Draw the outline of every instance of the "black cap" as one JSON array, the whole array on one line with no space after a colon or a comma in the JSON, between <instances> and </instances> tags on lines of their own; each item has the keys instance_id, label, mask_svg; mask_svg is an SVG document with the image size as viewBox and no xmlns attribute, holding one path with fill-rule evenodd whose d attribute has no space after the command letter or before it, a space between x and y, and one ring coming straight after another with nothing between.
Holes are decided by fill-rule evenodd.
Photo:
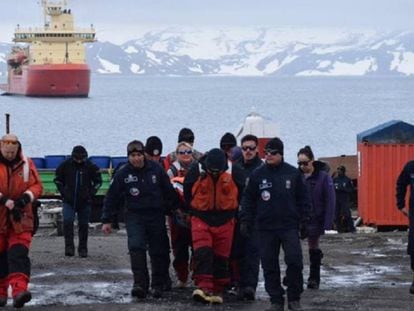
<instances>
[{"instance_id":1,"label":"black cap","mask_svg":"<svg viewBox=\"0 0 414 311\"><path fill-rule=\"evenodd\" d=\"M235 137L232 133L226 132L222 137L220 141L220 148L224 150L225 149L229 149L237 145L237 141Z\"/></svg>"},{"instance_id":2,"label":"black cap","mask_svg":"<svg viewBox=\"0 0 414 311\"><path fill-rule=\"evenodd\" d=\"M178 139L178 143L183 141L186 142L190 143L190 144L194 143L194 134L192 130L188 128L182 128L179 133Z\"/></svg>"},{"instance_id":3,"label":"black cap","mask_svg":"<svg viewBox=\"0 0 414 311\"><path fill-rule=\"evenodd\" d=\"M74 146L71 154L72 158L74 158L80 160L85 160L88 156L87 150L82 146L80 145L76 145L78 146Z\"/></svg>"},{"instance_id":4,"label":"black cap","mask_svg":"<svg viewBox=\"0 0 414 311\"><path fill-rule=\"evenodd\" d=\"M283 151L284 147L283 142L277 137L274 138L270 140L266 143L265 148L267 150L276 150L282 155L283 155Z\"/></svg>"},{"instance_id":5,"label":"black cap","mask_svg":"<svg viewBox=\"0 0 414 311\"><path fill-rule=\"evenodd\" d=\"M132 140L127 146L127 154L129 155L134 152L137 152L144 153L145 147L144 149L144 144L140 141L136 140Z\"/></svg>"},{"instance_id":6,"label":"black cap","mask_svg":"<svg viewBox=\"0 0 414 311\"><path fill-rule=\"evenodd\" d=\"M150 155L153 156L160 156L162 153L162 143L160 138L156 136L149 136L147 140L145 146L145 152Z\"/></svg>"},{"instance_id":7,"label":"black cap","mask_svg":"<svg viewBox=\"0 0 414 311\"><path fill-rule=\"evenodd\" d=\"M227 168L227 161L226 156L223 150L217 148L213 148L207 153L205 165L206 165L207 170L214 171L225 171Z\"/></svg>"}]
</instances>

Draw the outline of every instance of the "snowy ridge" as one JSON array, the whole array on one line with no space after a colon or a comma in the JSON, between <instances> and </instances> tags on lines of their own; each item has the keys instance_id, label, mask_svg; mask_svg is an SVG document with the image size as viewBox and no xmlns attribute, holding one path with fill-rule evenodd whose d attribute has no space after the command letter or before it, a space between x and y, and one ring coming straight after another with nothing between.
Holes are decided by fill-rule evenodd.
<instances>
[{"instance_id":1,"label":"snowy ridge","mask_svg":"<svg viewBox=\"0 0 414 311\"><path fill-rule=\"evenodd\" d=\"M347 76L380 75L407 76L414 75L414 32L347 31L343 30L278 28L257 27L241 28L233 27L199 28L182 26L148 31L129 41L119 45L108 42L97 42L87 47L88 60L93 72L100 74L125 74L183 76L196 75L276 76ZM5 58L11 45L0 43L0 74L6 72Z\"/></svg>"}]
</instances>

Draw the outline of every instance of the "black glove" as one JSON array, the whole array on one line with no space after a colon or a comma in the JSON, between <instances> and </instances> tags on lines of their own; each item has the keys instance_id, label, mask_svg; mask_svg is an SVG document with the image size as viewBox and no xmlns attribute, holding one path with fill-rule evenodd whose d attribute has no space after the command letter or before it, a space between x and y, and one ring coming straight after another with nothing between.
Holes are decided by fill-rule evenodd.
<instances>
[{"instance_id":1,"label":"black glove","mask_svg":"<svg viewBox=\"0 0 414 311\"><path fill-rule=\"evenodd\" d=\"M19 209L23 209L27 204L31 202L31 197L26 193L19 198L15 200L14 204L15 208Z\"/></svg>"},{"instance_id":2,"label":"black glove","mask_svg":"<svg viewBox=\"0 0 414 311\"><path fill-rule=\"evenodd\" d=\"M21 213L20 209L19 209L15 207L11 210L11 211L13 218L14 221L16 222L20 222L21 220Z\"/></svg>"},{"instance_id":3,"label":"black glove","mask_svg":"<svg viewBox=\"0 0 414 311\"><path fill-rule=\"evenodd\" d=\"M0 199L0 205L5 205L6 203L9 199L9 198L4 195L2 195L2 197Z\"/></svg>"},{"instance_id":4,"label":"black glove","mask_svg":"<svg viewBox=\"0 0 414 311\"><path fill-rule=\"evenodd\" d=\"M304 222L302 222L299 227L299 236L301 240L302 238L302 240L307 238L308 237L308 233L307 224Z\"/></svg>"},{"instance_id":5,"label":"black glove","mask_svg":"<svg viewBox=\"0 0 414 311\"><path fill-rule=\"evenodd\" d=\"M245 238L249 238L251 235L251 226L247 223L241 223L240 226L240 232L241 236Z\"/></svg>"}]
</instances>

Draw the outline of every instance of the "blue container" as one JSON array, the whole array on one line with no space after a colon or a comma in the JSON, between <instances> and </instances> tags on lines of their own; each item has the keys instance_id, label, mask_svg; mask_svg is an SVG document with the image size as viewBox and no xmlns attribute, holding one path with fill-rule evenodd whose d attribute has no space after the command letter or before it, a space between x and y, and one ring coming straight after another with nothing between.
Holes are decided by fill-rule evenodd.
<instances>
[{"instance_id":1,"label":"blue container","mask_svg":"<svg viewBox=\"0 0 414 311\"><path fill-rule=\"evenodd\" d=\"M90 159L89 160L96 164L100 169L108 169L110 165L110 157L108 156L92 156L88 158Z\"/></svg>"},{"instance_id":2,"label":"blue container","mask_svg":"<svg viewBox=\"0 0 414 311\"><path fill-rule=\"evenodd\" d=\"M32 161L35 165L37 169L44 169L45 167L45 159L40 157L32 157L31 159Z\"/></svg>"},{"instance_id":3,"label":"blue container","mask_svg":"<svg viewBox=\"0 0 414 311\"><path fill-rule=\"evenodd\" d=\"M49 156L45 156L45 168L50 169L54 169L58 167L66 158L66 156L64 155L47 155Z\"/></svg>"},{"instance_id":4,"label":"blue container","mask_svg":"<svg viewBox=\"0 0 414 311\"><path fill-rule=\"evenodd\" d=\"M120 156L116 157L112 157L111 159L112 169L117 169L118 167L119 166L128 162L128 157L123 156Z\"/></svg>"}]
</instances>

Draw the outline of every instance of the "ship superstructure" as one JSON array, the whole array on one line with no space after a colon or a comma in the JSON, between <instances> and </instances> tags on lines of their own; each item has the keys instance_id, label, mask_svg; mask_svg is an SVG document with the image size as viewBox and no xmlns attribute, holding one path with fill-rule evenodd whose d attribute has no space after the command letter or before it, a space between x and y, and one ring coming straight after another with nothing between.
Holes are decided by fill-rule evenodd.
<instances>
[{"instance_id":1,"label":"ship superstructure","mask_svg":"<svg viewBox=\"0 0 414 311\"><path fill-rule=\"evenodd\" d=\"M24 44L14 46L8 58L8 79L7 92L11 94L20 94L28 96L88 96L90 85L90 69L86 62L86 57L84 43L95 41L95 31L93 25L86 29L75 28L73 15L70 9L66 9L67 1L54 1L42 0L42 4L44 16L44 26L37 28L21 28L18 24L12 41Z\"/></svg>"}]
</instances>

